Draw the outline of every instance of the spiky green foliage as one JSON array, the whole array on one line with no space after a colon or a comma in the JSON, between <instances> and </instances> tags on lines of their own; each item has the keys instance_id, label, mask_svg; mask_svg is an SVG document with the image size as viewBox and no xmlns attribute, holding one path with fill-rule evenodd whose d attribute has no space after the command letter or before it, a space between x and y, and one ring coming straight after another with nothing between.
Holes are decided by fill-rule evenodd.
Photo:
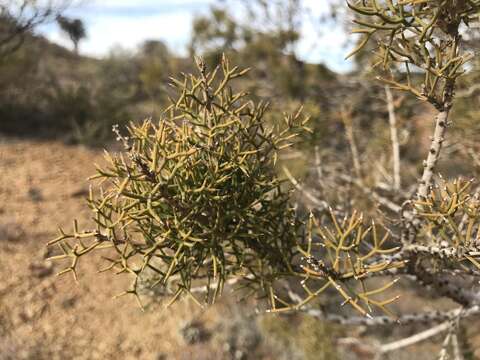
<instances>
[{"instance_id":1,"label":"spiky green foliage","mask_svg":"<svg viewBox=\"0 0 480 360\"><path fill-rule=\"evenodd\" d=\"M425 220L425 224L418 235L424 239L423 243L429 244L429 247L425 247L425 251L429 250L437 255L434 260L445 259L440 264L436 263L432 268L439 268L443 271L451 266L465 269L472 264L480 270L480 264L476 259L479 255L478 250L480 243L480 194L478 189L471 191L472 181L466 181L462 179L458 179L452 182L442 181L439 185L432 189L426 201L415 201L424 210L417 214Z\"/></svg>"},{"instance_id":2,"label":"spiky green foliage","mask_svg":"<svg viewBox=\"0 0 480 360\"><path fill-rule=\"evenodd\" d=\"M431 102L438 108L450 105L454 81L465 71L462 67L472 56L464 53L461 47L461 36L459 32L460 25L464 24L468 26L471 22L477 21L480 2L476 0L411 0L397 1L358 0L348 2L348 6L360 17L354 21L359 27L352 32L364 35L363 39L349 56L356 54L363 49L370 39L377 38L376 56L378 57L376 64L392 72L391 77L382 79L397 89L411 92L420 99ZM424 73L424 80L420 83L412 81L411 71ZM401 74L394 74L395 70L399 68L406 72L406 78Z\"/></svg>"},{"instance_id":3,"label":"spiky green foliage","mask_svg":"<svg viewBox=\"0 0 480 360\"><path fill-rule=\"evenodd\" d=\"M322 221L312 215L307 223L305 240L299 250L303 256L304 263L300 265L303 273L298 275L301 279L302 292L299 299L293 303L283 300L277 296L271 301L276 312L295 310L299 310L307 304L316 300L329 289L333 289L340 296L343 305L350 304L357 312L370 318L376 309L390 315L395 316L386 306L398 299L397 296L379 299L390 287L396 283L397 279L381 285L375 284L371 286L367 283L367 279L374 276L380 276L391 270L402 268L405 264L404 259L391 259L389 255L397 253L400 247L388 246L389 234L385 229L380 229L374 222L369 225L365 223L362 215L355 213L340 220L331 209L329 216Z\"/></svg>"},{"instance_id":4,"label":"spiky green foliage","mask_svg":"<svg viewBox=\"0 0 480 360\"><path fill-rule=\"evenodd\" d=\"M278 152L292 144L296 136L305 129L306 119L298 112L292 116L286 116L283 124L268 125L262 120L268 105L249 102L245 93L235 93L231 87L230 81L246 73L233 67L224 59L221 66L209 74L202 61L198 64L199 76L185 75L182 81L172 80L180 95L166 110L158 125L149 120L140 125L131 124L125 137L116 130L126 150L121 154L107 155L108 167L98 169L98 174L92 179L100 179L101 186L90 193L88 203L95 215L96 231L80 232L75 224L73 233L64 233L49 244L58 243L64 254L58 258L71 258L73 262L66 270L75 272L78 259L98 249L110 247L114 250L108 258L110 266L135 275L135 282L130 292L137 294L138 277L147 269L157 274L159 284L173 286L176 295L189 290L197 279L205 280L207 299L214 299L228 277L235 275L249 280L247 285L254 288L265 287L281 274L292 272L292 258L295 254L299 223L289 202L289 194L284 190L274 168ZM213 286L216 290L214 294L208 294Z\"/></svg>"}]
</instances>

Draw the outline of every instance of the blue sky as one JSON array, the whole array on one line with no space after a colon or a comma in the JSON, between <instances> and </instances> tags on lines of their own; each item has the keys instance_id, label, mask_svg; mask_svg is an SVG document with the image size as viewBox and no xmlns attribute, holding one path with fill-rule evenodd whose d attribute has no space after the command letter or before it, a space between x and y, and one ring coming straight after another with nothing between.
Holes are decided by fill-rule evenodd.
<instances>
[{"instance_id":1,"label":"blue sky","mask_svg":"<svg viewBox=\"0 0 480 360\"><path fill-rule=\"evenodd\" d=\"M187 55L187 45L190 37L192 20L196 15L208 13L210 7L216 0L138 0L134 1L126 0L86 0L67 11L67 15L81 18L86 24L88 38L80 44L80 50L83 54L100 57L107 55L113 47L118 46L133 50L146 39L160 39L166 42L173 51L181 55ZM297 52L302 59L311 62L322 62L334 69L340 71L348 70L351 64L342 60L349 50L345 48L346 36L340 26L324 27L319 29L306 19L302 31L302 40L298 47ZM67 38L59 30L55 24L49 24L39 30L51 40L66 46L71 46ZM309 10L309 19L315 19L327 10L327 2L323 0L304 0L305 7Z\"/></svg>"}]
</instances>

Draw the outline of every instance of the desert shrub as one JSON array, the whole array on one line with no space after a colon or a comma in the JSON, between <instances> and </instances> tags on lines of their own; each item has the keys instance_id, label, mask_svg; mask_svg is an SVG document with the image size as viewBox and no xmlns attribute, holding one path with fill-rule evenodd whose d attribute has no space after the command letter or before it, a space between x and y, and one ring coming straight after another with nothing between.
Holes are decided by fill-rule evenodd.
<instances>
[{"instance_id":1,"label":"desert shrub","mask_svg":"<svg viewBox=\"0 0 480 360\"><path fill-rule=\"evenodd\" d=\"M65 254L60 257L76 257L108 245L118 250L117 256L111 259L112 266L123 264L125 271L139 275L146 269L156 271L162 284L173 278L177 294L189 290L196 279L207 279L207 291L214 281L219 291L225 280L235 273L249 278L250 285L266 287L280 274L292 272L290 261L296 253L296 238L299 227L288 199L288 192L283 189L274 167L278 151L291 145L292 140L303 128L306 120L299 113L286 117L284 122L275 129L266 125L263 120L266 104L256 105L246 100L244 93L233 93L229 85L232 80L244 74L224 60L220 69L208 74L203 64L199 65L200 75L187 77L174 83L179 87L179 96L168 108L157 126L150 120L138 126L131 124L126 138L118 133L118 138L124 142L127 159L124 155L108 157L109 166L106 170L99 169L96 178L103 178L110 185L100 193L90 195L89 204L96 215L97 230L79 236L78 228L72 235L63 233L54 243L60 242ZM70 248L67 238L93 237L93 243L85 247L80 245ZM69 269L75 272L75 264ZM136 293L136 282L132 291Z\"/></svg>"},{"instance_id":2,"label":"desert shrub","mask_svg":"<svg viewBox=\"0 0 480 360\"><path fill-rule=\"evenodd\" d=\"M60 134L63 139L72 143L79 143L94 146L98 146L112 140L111 127L115 124L120 124L125 125L129 120L130 116L127 104L123 96L116 96L115 92L102 87L95 89L90 86L65 85L61 85L55 82L55 86L52 86L49 92L45 94L45 109L53 132Z\"/></svg>"},{"instance_id":3,"label":"desert shrub","mask_svg":"<svg viewBox=\"0 0 480 360\"><path fill-rule=\"evenodd\" d=\"M2 120L0 123L0 131L9 134L17 132L19 133L26 132L30 127L38 130L38 124L45 120L40 104L32 105L34 98L34 93L38 93L38 85L35 80L39 67L35 58L41 54L39 49L28 43L29 48L23 47L11 54L6 58L1 59L0 64L0 113Z\"/></svg>"},{"instance_id":4,"label":"desert shrub","mask_svg":"<svg viewBox=\"0 0 480 360\"><path fill-rule=\"evenodd\" d=\"M21 137L31 137L58 138L71 142L92 145L100 145L112 139L111 128L113 124L125 125L131 118L130 113L136 90L134 79L138 76L132 68L133 61L125 55L117 55L100 62L89 59L72 58L71 53L42 39L29 34L22 47L5 59L0 66L0 113L2 117L0 124L0 132Z\"/></svg>"},{"instance_id":5,"label":"desert shrub","mask_svg":"<svg viewBox=\"0 0 480 360\"><path fill-rule=\"evenodd\" d=\"M148 41L142 45L142 49L136 57L139 64L139 79L141 83L141 89L158 105L165 105L167 97L166 84L169 75L173 73L172 65L172 57L166 45L161 42L155 41Z\"/></svg>"}]
</instances>

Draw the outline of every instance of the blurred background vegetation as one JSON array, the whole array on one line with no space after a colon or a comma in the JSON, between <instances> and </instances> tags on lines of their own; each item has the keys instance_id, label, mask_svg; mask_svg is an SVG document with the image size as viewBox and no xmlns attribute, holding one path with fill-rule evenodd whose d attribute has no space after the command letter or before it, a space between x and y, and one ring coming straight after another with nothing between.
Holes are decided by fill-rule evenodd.
<instances>
[{"instance_id":1,"label":"blurred background vegetation","mask_svg":"<svg viewBox=\"0 0 480 360\"><path fill-rule=\"evenodd\" d=\"M109 55L101 59L88 57L78 53L78 43L90 35L80 19L70 19L60 15L55 21L72 41L74 46L72 51L50 42L35 32L33 28L24 33L21 46L0 58L0 132L15 136L62 137L65 141L99 146L112 138L110 130L112 124L123 124L131 120L141 120L147 117L158 118L169 95L169 76L178 77L181 72L193 71L193 56L203 56L211 69L215 66L223 53L227 54L235 64L244 67L253 67L249 77L238 86L250 92L254 98L268 100L279 114L304 104L309 112L316 117L315 125L324 130L334 130L335 126L325 119L334 110L336 98L341 95L342 78L322 64L310 64L300 60L294 49L300 39L301 21L301 1L264 2L256 1L239 2L249 14L248 21L243 22L229 12L230 2L220 1L212 5L209 13L196 16L193 21L188 57L180 57L161 40L147 40L134 51L119 47L111 49ZM338 92L337 97L332 91Z\"/></svg>"},{"instance_id":2,"label":"blurred background vegetation","mask_svg":"<svg viewBox=\"0 0 480 360\"><path fill-rule=\"evenodd\" d=\"M113 139L111 128L113 124L125 125L128 121L140 121L146 118L159 118L170 94L169 78L193 71L194 56L203 56L210 68L215 67L224 52L237 66L253 68L248 76L237 84L240 89L249 91L254 100L265 100L271 103L271 121L279 120L284 112L292 112L301 105L312 118L311 126L315 132L305 141L306 148L321 144L323 149L346 150L347 140L344 135L346 113L355 131L359 149L364 159L371 158L389 143L388 115L383 86L375 80L370 65L375 62L368 50L355 55L352 69L345 73L336 73L322 63L309 63L298 56L298 46L304 32L307 8L302 0L224 0L213 2L208 12L200 13L194 17L187 56L181 56L160 39L145 40L136 50L128 50L119 46L112 48L107 56L100 58L85 56L78 52L78 46L87 36L94 37L81 19L71 18L62 15L62 10L73 4L66 2L57 3L58 14L42 20L55 23L71 41L73 51L51 42L39 35L34 24L21 33L21 41L12 49L11 43L0 45L4 50L0 58L0 133L17 137L59 138L68 143L79 143L91 146L102 146ZM433 111L410 96L395 93L403 156L416 162L422 154L422 147L408 145L421 143L423 137L422 126L429 126L428 122L415 120ZM351 24L342 1L329 0L329 11L320 18L310 19L313 31L350 31ZM456 107L456 118L466 126L475 116L470 107L460 105ZM459 88L471 89L478 79L478 59ZM9 13L5 11L0 20L0 28L7 36L11 31ZM478 92L475 87L464 99L478 103ZM474 50L479 38L473 35L468 44ZM406 169L406 176L416 176L416 169ZM348 46L354 46L358 38L353 38ZM468 129L476 129L478 124Z\"/></svg>"}]
</instances>

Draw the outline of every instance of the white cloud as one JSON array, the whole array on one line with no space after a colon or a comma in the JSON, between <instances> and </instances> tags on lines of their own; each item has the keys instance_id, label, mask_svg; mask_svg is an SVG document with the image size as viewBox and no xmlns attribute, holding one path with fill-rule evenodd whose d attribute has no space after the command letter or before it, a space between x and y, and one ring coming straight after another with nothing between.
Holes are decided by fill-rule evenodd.
<instances>
[{"instance_id":1,"label":"white cloud","mask_svg":"<svg viewBox=\"0 0 480 360\"><path fill-rule=\"evenodd\" d=\"M302 39L297 49L300 57L310 62L322 62L331 68L337 71L348 71L352 65L351 61L344 60L346 54L348 54L348 37L341 24L331 21L319 22L320 17L328 13L329 9L328 1L303 0L307 11L301 28Z\"/></svg>"},{"instance_id":2,"label":"white cloud","mask_svg":"<svg viewBox=\"0 0 480 360\"><path fill-rule=\"evenodd\" d=\"M187 42L190 36L193 14L188 12L176 12L171 14L150 16L141 18L113 17L114 18L98 18L92 21L89 25L89 31L91 35L89 41L85 42L83 49L86 53L94 55L104 55L112 45L117 44L129 49L133 49L146 39L163 39L174 51L183 55L185 54Z\"/></svg>"}]
</instances>

